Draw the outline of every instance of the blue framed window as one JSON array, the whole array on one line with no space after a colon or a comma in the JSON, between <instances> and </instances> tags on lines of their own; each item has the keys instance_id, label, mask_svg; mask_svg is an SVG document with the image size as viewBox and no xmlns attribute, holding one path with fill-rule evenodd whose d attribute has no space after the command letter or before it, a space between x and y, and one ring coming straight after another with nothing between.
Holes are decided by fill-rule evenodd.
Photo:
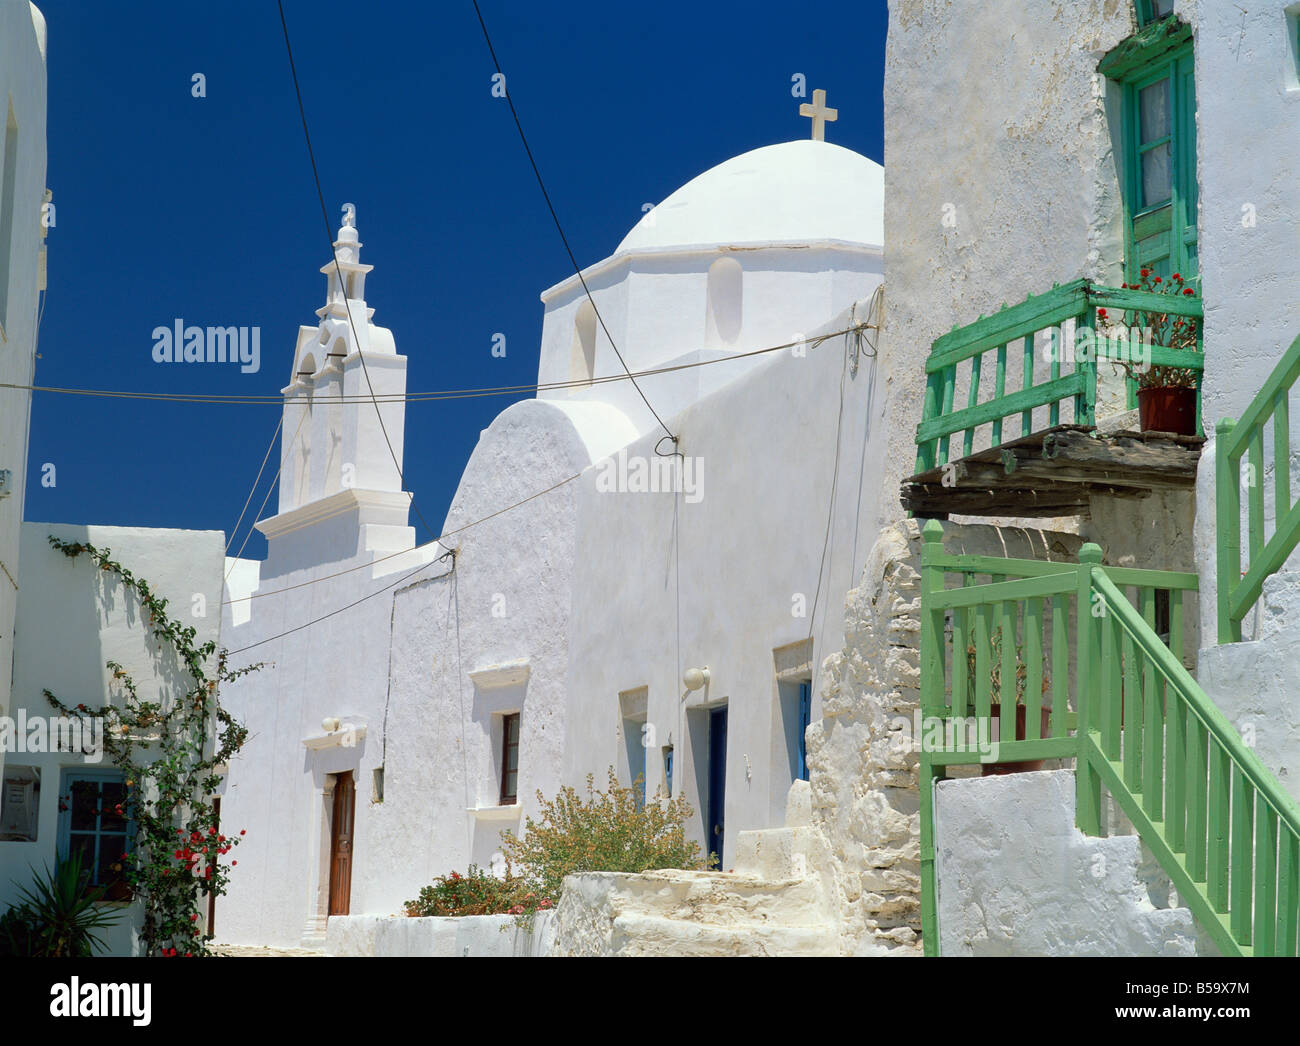
<instances>
[{"instance_id":1,"label":"blue framed window","mask_svg":"<svg viewBox=\"0 0 1300 1046\"><path fill-rule=\"evenodd\" d=\"M68 769L63 772L59 797L59 855L64 858L73 853L80 855L82 867L90 873L91 884L105 888L107 900L128 900L132 892L125 878L125 863L122 858L133 849L136 827L130 815L129 800L123 772L118 770L94 770Z\"/></svg>"},{"instance_id":2,"label":"blue framed window","mask_svg":"<svg viewBox=\"0 0 1300 1046\"><path fill-rule=\"evenodd\" d=\"M643 718L623 718L622 724L628 769L629 786L638 788L639 808L644 809L646 801L647 755L646 749L647 739L647 725Z\"/></svg>"}]
</instances>

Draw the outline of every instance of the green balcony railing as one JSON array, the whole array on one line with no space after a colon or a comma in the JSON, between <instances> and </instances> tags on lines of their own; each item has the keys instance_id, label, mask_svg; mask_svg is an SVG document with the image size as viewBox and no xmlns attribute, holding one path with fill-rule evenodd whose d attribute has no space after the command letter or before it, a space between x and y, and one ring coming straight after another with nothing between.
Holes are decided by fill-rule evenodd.
<instances>
[{"instance_id":1,"label":"green balcony railing","mask_svg":"<svg viewBox=\"0 0 1300 1046\"><path fill-rule=\"evenodd\" d=\"M1300 503L1293 500L1290 478L1291 445L1289 395L1300 374L1300 337L1296 338L1239 420L1221 419L1216 427L1216 547L1218 641L1223 644L1242 640L1242 622L1261 597L1264 580L1279 570L1300 542ZM1265 438L1272 423L1273 494L1275 525L1273 535L1265 537ZM1242 495L1246 498L1248 569L1242 572Z\"/></svg>"},{"instance_id":2,"label":"green balcony railing","mask_svg":"<svg viewBox=\"0 0 1300 1046\"><path fill-rule=\"evenodd\" d=\"M1200 320L1203 308L1199 298L1096 286L1086 280L1076 280L959 328L935 340L925 366L927 377L921 420L916 432L918 474L945 464L954 457L952 440L958 438L961 458L972 454L980 428L991 427L990 447L1034 431L1034 412L1045 408L1048 428L1067 422L1090 426L1095 423L1098 360L1115 359L1119 353L1111 343L1097 338L1097 311L1104 308L1115 323L1126 313L1154 312ZM1150 363L1202 371L1204 353L1198 349L1178 350L1160 346L1150 347ZM1018 379L1019 388L1007 389L1008 378ZM958 405L959 388L964 390L965 405ZM1130 378L1129 407L1135 405ZM1020 432L1012 434L1018 418Z\"/></svg>"},{"instance_id":3,"label":"green balcony railing","mask_svg":"<svg viewBox=\"0 0 1300 1046\"><path fill-rule=\"evenodd\" d=\"M1101 566L1101 548L1084 544L1076 564L951 555L942 548L943 524L933 520L924 525L922 558L920 799L923 946L927 954L937 954L939 936L934 845L934 785L951 765L1061 758L1075 759L1077 826L1087 834L1100 835L1103 786L1122 808L1200 923L1224 955L1296 955L1300 907L1300 809L1183 667L1184 596L1197 589L1197 575ZM997 687L1016 679L1017 701L999 700L1000 737L995 753L945 724L974 724L976 741L991 737L994 635L999 635ZM1014 708L1018 702L1026 708L1019 739Z\"/></svg>"}]
</instances>

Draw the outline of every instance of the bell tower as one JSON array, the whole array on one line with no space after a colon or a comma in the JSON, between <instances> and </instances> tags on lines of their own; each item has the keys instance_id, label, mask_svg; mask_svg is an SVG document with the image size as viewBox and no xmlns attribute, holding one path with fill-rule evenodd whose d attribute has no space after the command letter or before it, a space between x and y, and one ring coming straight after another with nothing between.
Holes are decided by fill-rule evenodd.
<instances>
[{"instance_id":1,"label":"bell tower","mask_svg":"<svg viewBox=\"0 0 1300 1046\"><path fill-rule=\"evenodd\" d=\"M403 491L399 465L403 455L406 358L397 354L392 332L371 322L375 311L365 301L365 281L373 266L361 263L355 206L345 203L343 221L333 245L336 258L320 268L327 281L325 304L316 310L317 326L300 326L289 383L283 390L282 459L277 514L256 523L269 542L268 566L276 572L378 552L382 555L414 546L414 530L407 525L411 496Z\"/></svg>"}]
</instances>

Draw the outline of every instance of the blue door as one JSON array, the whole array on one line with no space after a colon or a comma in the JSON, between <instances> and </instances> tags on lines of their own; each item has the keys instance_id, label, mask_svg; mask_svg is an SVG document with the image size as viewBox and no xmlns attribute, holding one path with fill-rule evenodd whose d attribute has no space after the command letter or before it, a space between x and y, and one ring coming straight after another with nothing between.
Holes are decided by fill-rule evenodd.
<instances>
[{"instance_id":1,"label":"blue door","mask_svg":"<svg viewBox=\"0 0 1300 1046\"><path fill-rule=\"evenodd\" d=\"M706 851L716 855L718 869L723 868L724 817L725 801L727 721L727 707L723 707L710 711L709 730L709 787L707 836Z\"/></svg>"},{"instance_id":2,"label":"blue door","mask_svg":"<svg viewBox=\"0 0 1300 1046\"><path fill-rule=\"evenodd\" d=\"M797 761L798 779L808 781L809 777L807 762L806 733L811 721L811 681L803 681L799 686Z\"/></svg>"}]
</instances>

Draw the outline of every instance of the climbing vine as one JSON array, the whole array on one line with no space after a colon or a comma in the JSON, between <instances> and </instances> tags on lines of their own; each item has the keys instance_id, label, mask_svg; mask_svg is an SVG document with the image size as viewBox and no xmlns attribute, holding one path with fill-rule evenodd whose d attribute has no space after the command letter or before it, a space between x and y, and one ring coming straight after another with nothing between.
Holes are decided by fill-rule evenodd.
<instances>
[{"instance_id":1,"label":"climbing vine","mask_svg":"<svg viewBox=\"0 0 1300 1046\"><path fill-rule=\"evenodd\" d=\"M135 846L120 858L124 877L145 908L141 939L148 954L167 956L201 956L209 954L209 943L199 925L201 898L225 894L234 860L224 860L245 833L225 835L219 827L213 796L221 781L218 771L245 743L248 730L218 703L218 686L262 667L261 662L231 671L227 665L227 652L211 641L196 646L197 631L166 615L167 602L144 580L112 558L110 549L49 536L50 545L74 560L85 555L104 573L113 575L137 597L161 656L173 650L184 682L158 701L142 697L132 676L116 661L105 662L111 672L110 703L96 708L81 703L71 707L47 689L45 698L65 716L103 719L104 754L126 775L126 808L115 811L136 825Z\"/></svg>"}]
</instances>

